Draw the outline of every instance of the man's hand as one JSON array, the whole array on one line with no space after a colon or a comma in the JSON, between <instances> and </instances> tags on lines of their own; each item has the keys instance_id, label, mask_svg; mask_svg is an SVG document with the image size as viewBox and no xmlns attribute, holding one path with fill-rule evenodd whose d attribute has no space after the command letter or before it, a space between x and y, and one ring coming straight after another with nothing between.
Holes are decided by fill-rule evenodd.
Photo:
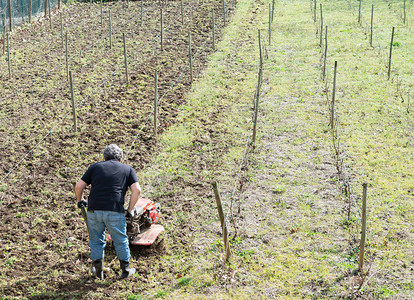
<instances>
[{"instance_id":1,"label":"man's hand","mask_svg":"<svg viewBox=\"0 0 414 300\"><path fill-rule=\"evenodd\" d=\"M77 202L77 207L81 209L82 208L87 207L87 201L86 201L82 199L81 201Z\"/></svg>"},{"instance_id":2,"label":"man's hand","mask_svg":"<svg viewBox=\"0 0 414 300\"><path fill-rule=\"evenodd\" d=\"M128 219L134 218L133 217L130 211L126 209L125 210L125 217Z\"/></svg>"}]
</instances>

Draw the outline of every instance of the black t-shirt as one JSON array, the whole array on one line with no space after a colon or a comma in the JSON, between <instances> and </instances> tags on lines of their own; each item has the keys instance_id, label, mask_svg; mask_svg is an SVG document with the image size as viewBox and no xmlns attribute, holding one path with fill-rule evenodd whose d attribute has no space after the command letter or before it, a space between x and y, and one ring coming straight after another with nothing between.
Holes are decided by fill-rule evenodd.
<instances>
[{"instance_id":1,"label":"black t-shirt","mask_svg":"<svg viewBox=\"0 0 414 300\"><path fill-rule=\"evenodd\" d=\"M129 186L138 181L135 171L131 167L121 163L118 160L113 159L96 163L90 166L81 179L88 184L91 184L91 191L88 200L88 210L100 210L124 212L124 200L126 192Z\"/></svg>"}]
</instances>

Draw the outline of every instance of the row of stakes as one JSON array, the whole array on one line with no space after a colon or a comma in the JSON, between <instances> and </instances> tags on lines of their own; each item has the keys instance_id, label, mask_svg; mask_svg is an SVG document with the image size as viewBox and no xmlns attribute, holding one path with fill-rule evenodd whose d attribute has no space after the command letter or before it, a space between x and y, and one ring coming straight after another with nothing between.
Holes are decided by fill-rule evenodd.
<instances>
[{"instance_id":1,"label":"row of stakes","mask_svg":"<svg viewBox=\"0 0 414 300\"><path fill-rule=\"evenodd\" d=\"M367 183L363 183L362 211L361 218L361 224L362 228L361 233L360 245L359 249L360 249L358 264L358 269L363 273L363 266L365 249L366 235L366 211L367 189ZM337 66L337 61L334 61L334 72L332 94L332 99L330 107L330 126L332 131L336 130L335 129L335 96L336 88ZM326 65L327 53L328 41L327 37L328 31L328 26L325 26L325 42L324 57L324 61L322 69L322 75L323 81L325 81L326 75ZM322 4L320 4L320 12L321 16L320 29L320 42L319 46L322 47L323 45L322 41L323 23L323 13ZM388 75L388 79L390 78L391 60L393 39L394 33L394 28L393 26L392 33L389 61ZM372 46L372 16L371 18L371 37L370 42ZM316 21L316 0L315 0L314 18ZM372 7L372 13L373 11L373 5Z\"/></svg>"}]
</instances>

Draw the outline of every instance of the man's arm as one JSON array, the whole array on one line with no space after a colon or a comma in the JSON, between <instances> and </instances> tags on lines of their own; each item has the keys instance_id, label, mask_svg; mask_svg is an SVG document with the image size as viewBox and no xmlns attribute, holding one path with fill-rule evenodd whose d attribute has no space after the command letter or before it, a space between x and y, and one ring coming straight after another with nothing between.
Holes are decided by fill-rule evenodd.
<instances>
[{"instance_id":1,"label":"man's arm","mask_svg":"<svg viewBox=\"0 0 414 300\"><path fill-rule=\"evenodd\" d=\"M82 200L83 192L87 185L87 183L81 179L81 180L78 181L75 186L75 191L77 202L81 201Z\"/></svg>"},{"instance_id":2,"label":"man's arm","mask_svg":"<svg viewBox=\"0 0 414 300\"><path fill-rule=\"evenodd\" d=\"M134 208L141 194L141 190L140 186L138 182L134 182L130 187L132 194L131 192L130 201L128 207L128 211L131 212Z\"/></svg>"}]
</instances>

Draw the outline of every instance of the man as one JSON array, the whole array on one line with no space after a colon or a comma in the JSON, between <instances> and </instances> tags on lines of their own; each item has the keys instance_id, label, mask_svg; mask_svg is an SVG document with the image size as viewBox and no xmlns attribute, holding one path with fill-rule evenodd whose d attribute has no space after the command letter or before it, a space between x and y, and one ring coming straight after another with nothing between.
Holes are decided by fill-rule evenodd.
<instances>
[{"instance_id":1,"label":"man","mask_svg":"<svg viewBox=\"0 0 414 300\"><path fill-rule=\"evenodd\" d=\"M91 165L76 185L75 192L78 203L78 207L88 207L87 216L90 240L91 258L93 262L93 271L99 279L103 280L103 263L105 243L105 227L107 228L111 236L122 271L121 277L126 278L134 274L136 269L129 267L130 252L128 238L126 234L126 222L125 215L130 213L134 208L141 193L141 191L135 171L130 167L120 162L123 156L122 150L116 144L111 144L103 150L104 161ZM128 186L131 190L131 194L127 212L124 208L124 199ZM84 188L91 183L91 191L87 202L82 199Z\"/></svg>"}]
</instances>

